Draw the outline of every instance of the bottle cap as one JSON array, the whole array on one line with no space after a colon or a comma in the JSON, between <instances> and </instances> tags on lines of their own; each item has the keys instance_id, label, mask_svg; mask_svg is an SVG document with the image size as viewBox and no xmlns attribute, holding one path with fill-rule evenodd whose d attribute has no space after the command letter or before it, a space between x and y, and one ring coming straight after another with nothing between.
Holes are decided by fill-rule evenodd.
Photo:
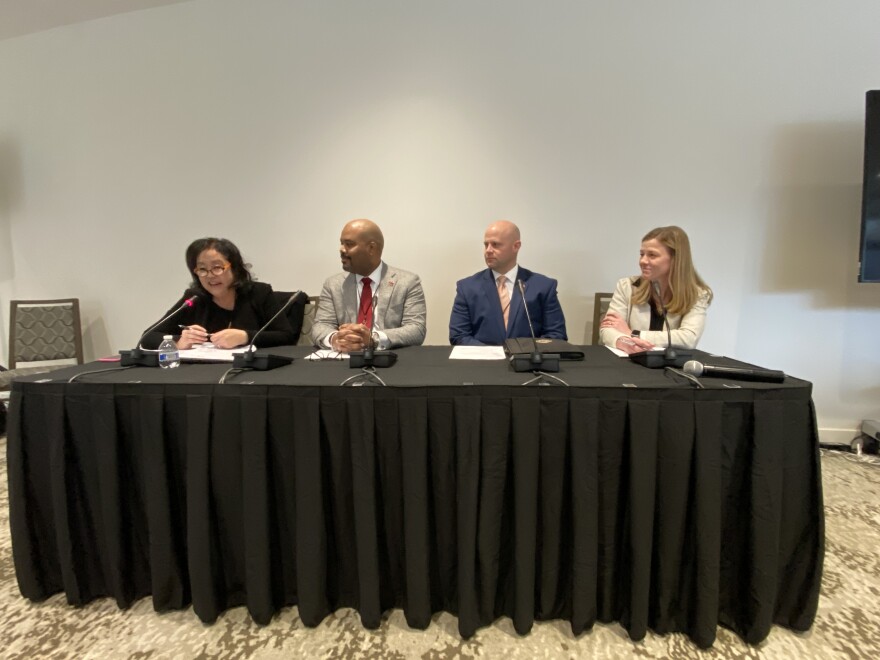
<instances>
[{"instance_id":1,"label":"bottle cap","mask_svg":"<svg viewBox=\"0 0 880 660\"><path fill-rule=\"evenodd\" d=\"M172 340L173 338L173 336L171 335L164 335L163 338L163 340Z\"/></svg>"}]
</instances>

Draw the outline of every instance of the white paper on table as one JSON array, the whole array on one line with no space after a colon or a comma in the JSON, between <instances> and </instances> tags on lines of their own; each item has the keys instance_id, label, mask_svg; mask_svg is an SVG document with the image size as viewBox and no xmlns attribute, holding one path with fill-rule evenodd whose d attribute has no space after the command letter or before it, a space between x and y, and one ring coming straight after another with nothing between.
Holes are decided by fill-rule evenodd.
<instances>
[{"instance_id":1,"label":"white paper on table","mask_svg":"<svg viewBox=\"0 0 880 660\"><path fill-rule=\"evenodd\" d=\"M457 345L452 348L449 359L478 360L497 360L506 358L503 346L477 346Z\"/></svg>"},{"instance_id":2,"label":"white paper on table","mask_svg":"<svg viewBox=\"0 0 880 660\"><path fill-rule=\"evenodd\" d=\"M611 352L620 357L627 358L631 355L627 353L612 346L606 346ZM656 346L648 350L651 352L661 352L665 351L665 347Z\"/></svg>"},{"instance_id":3,"label":"white paper on table","mask_svg":"<svg viewBox=\"0 0 880 660\"><path fill-rule=\"evenodd\" d=\"M204 343L193 347L189 349L178 350L181 362L232 362L235 354L246 353L249 347L243 347L235 349L223 349L217 348L209 343Z\"/></svg>"},{"instance_id":4,"label":"white paper on table","mask_svg":"<svg viewBox=\"0 0 880 660\"><path fill-rule=\"evenodd\" d=\"M348 359L349 355L346 353L341 353L337 351L329 349L318 349L304 358L307 360L341 360Z\"/></svg>"}]
</instances>

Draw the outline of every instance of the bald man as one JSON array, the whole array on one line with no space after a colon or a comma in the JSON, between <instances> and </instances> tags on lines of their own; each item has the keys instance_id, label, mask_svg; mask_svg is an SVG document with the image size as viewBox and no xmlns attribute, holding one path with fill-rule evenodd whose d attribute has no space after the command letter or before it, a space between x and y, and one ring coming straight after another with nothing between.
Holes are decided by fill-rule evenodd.
<instances>
[{"instance_id":1,"label":"bald man","mask_svg":"<svg viewBox=\"0 0 880 660\"><path fill-rule=\"evenodd\" d=\"M324 283L311 333L315 345L345 353L362 350L371 343L380 350L422 344L426 333L426 303L418 275L387 265L381 258L384 247L384 238L379 227L368 219L358 219L345 224L341 234L339 250L343 272L328 278Z\"/></svg>"},{"instance_id":2,"label":"bald man","mask_svg":"<svg viewBox=\"0 0 880 660\"><path fill-rule=\"evenodd\" d=\"M489 225L484 236L484 258L488 268L457 282L457 289L450 320L449 333L450 343L454 345L502 345L507 338L532 338L518 282L522 282L524 294L536 337L567 339L564 316L557 294L557 281L516 265L521 242L519 228L511 222L502 220Z\"/></svg>"}]
</instances>

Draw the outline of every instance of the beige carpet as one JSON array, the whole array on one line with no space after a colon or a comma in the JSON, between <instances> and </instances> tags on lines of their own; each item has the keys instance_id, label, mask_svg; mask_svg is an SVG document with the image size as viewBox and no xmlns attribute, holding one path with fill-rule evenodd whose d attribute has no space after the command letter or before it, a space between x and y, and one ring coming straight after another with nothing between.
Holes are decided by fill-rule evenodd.
<instances>
[{"instance_id":1,"label":"beige carpet","mask_svg":"<svg viewBox=\"0 0 880 660\"><path fill-rule=\"evenodd\" d=\"M726 629L720 629L713 649L701 652L684 635L648 635L644 642L632 643L619 625L596 626L592 631L575 638L566 622L536 623L530 635L518 637L508 619L501 619L466 642L458 636L456 618L447 614L436 615L427 631L408 629L400 610L389 612L379 631L364 630L355 611L341 610L314 629L304 627L295 608L285 609L266 627L253 624L243 607L230 610L211 626L203 626L191 610L160 614L154 612L149 598L140 601L128 611L119 610L113 601L106 598L79 609L68 606L62 594L36 605L19 596L12 563L9 532L5 460L6 441L1 438L0 493L0 657L5 658L303 658L508 658L727 658L880 658L880 460L835 452L823 452L823 473L827 519L827 555L818 617L811 633L799 635L776 626L761 647L750 647Z\"/></svg>"}]
</instances>

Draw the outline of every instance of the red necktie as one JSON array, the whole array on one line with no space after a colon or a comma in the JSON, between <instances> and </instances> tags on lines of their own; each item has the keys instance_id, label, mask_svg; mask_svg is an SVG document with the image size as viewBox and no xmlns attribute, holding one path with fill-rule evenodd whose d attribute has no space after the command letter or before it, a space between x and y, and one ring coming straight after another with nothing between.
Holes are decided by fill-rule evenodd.
<instances>
[{"instance_id":1,"label":"red necktie","mask_svg":"<svg viewBox=\"0 0 880 660\"><path fill-rule=\"evenodd\" d=\"M357 321L368 328L372 330L373 314L373 299L371 287L371 282L370 278L366 277L362 279L362 290Z\"/></svg>"}]
</instances>

